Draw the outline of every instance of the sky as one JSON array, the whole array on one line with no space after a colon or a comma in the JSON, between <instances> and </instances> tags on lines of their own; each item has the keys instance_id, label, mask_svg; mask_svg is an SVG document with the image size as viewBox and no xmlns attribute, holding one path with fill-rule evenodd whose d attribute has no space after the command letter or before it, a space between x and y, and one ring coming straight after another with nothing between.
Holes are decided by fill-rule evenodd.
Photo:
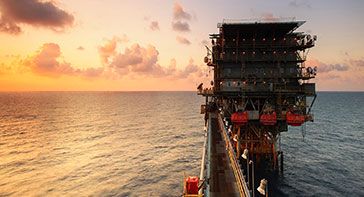
<instances>
[{"instance_id":1,"label":"sky","mask_svg":"<svg viewBox=\"0 0 364 197\"><path fill-rule=\"evenodd\" d=\"M202 62L206 52L205 45L210 45L208 34L218 32L217 23L225 19L240 19L263 20L290 18L307 22L297 30L317 35L318 39L314 48L310 49L306 65L319 67L316 81L318 91L364 91L364 26L362 22L364 15L364 1L358 0L310 0L257 0L253 1L237 0L182 0L178 1L156 0L44 0L0 0L0 91L161 91L175 91L194 90L200 82L208 83L212 78L212 71Z\"/></svg>"}]
</instances>

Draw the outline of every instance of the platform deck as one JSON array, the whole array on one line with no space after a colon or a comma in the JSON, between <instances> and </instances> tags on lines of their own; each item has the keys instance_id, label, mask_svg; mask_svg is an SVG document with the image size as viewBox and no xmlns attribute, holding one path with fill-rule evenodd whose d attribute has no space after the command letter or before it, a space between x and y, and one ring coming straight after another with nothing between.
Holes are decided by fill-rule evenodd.
<instances>
[{"instance_id":1,"label":"platform deck","mask_svg":"<svg viewBox=\"0 0 364 197\"><path fill-rule=\"evenodd\" d=\"M210 193L212 197L217 196L239 196L239 193L233 171L229 163L229 159L227 155L225 144L222 138L221 132L218 128L218 123L216 118L211 118L211 141L213 146L211 146L211 176L210 183L211 185L210 189Z\"/></svg>"}]
</instances>

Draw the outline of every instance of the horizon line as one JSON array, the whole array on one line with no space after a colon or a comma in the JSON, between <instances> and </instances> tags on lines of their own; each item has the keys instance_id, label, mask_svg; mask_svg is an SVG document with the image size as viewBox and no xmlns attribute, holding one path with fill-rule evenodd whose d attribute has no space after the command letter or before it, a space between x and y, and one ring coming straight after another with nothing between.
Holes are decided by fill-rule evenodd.
<instances>
[{"instance_id":1,"label":"horizon line","mask_svg":"<svg viewBox=\"0 0 364 197\"><path fill-rule=\"evenodd\" d=\"M1 91L0 89L0 93L8 93L27 92L197 92L197 89L196 91L194 90L23 90L5 91ZM355 92L364 92L364 90L321 90L316 92L348 92L346 93Z\"/></svg>"}]
</instances>

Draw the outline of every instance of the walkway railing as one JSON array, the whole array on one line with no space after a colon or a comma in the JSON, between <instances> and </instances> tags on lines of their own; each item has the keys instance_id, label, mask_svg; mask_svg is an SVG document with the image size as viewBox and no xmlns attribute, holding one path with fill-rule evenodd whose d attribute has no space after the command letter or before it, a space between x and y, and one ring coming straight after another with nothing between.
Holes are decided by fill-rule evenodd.
<instances>
[{"instance_id":1,"label":"walkway railing","mask_svg":"<svg viewBox=\"0 0 364 197\"><path fill-rule=\"evenodd\" d=\"M226 144L227 149L229 158L230 160L230 164L232 167L237 184L237 186L239 190L240 196L250 197L250 193L246 184L246 182L242 172L241 168L235 155L235 152L232 145L230 140L225 126L224 125L221 115L218 115L218 120L219 124L222 134L224 140Z\"/></svg>"}]
</instances>

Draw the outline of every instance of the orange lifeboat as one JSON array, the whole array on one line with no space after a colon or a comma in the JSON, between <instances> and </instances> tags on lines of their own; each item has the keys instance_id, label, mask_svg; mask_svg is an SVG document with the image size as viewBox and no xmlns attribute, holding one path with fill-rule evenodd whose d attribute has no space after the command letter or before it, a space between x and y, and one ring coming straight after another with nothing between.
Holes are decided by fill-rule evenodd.
<instances>
[{"instance_id":1,"label":"orange lifeboat","mask_svg":"<svg viewBox=\"0 0 364 197\"><path fill-rule=\"evenodd\" d=\"M246 124L248 121L248 115L247 111L243 111L245 112L236 112L231 115L231 119L232 123L242 125Z\"/></svg>"},{"instance_id":2,"label":"orange lifeboat","mask_svg":"<svg viewBox=\"0 0 364 197\"><path fill-rule=\"evenodd\" d=\"M273 113L266 113L261 115L260 118L260 123L263 125L275 125L277 121L277 117L276 112L271 112Z\"/></svg>"},{"instance_id":3,"label":"orange lifeboat","mask_svg":"<svg viewBox=\"0 0 364 197\"><path fill-rule=\"evenodd\" d=\"M305 121L305 116L300 114L296 114L289 111L286 114L286 121L288 125L295 126L301 126Z\"/></svg>"}]
</instances>

